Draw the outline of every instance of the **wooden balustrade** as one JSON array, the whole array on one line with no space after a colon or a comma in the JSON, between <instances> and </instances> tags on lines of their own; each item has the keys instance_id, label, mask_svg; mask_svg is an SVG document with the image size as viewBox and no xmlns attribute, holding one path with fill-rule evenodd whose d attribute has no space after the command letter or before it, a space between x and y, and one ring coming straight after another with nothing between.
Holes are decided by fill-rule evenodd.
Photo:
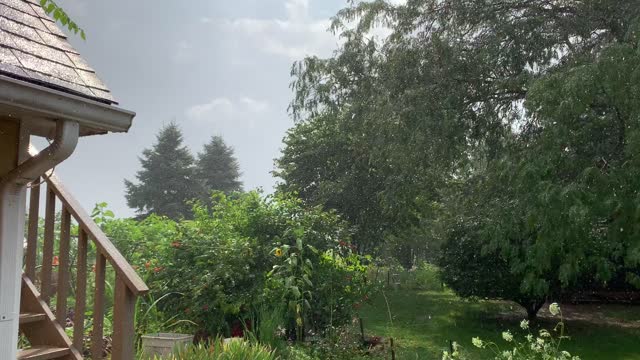
<instances>
[{"instance_id":1,"label":"wooden balustrade","mask_svg":"<svg viewBox=\"0 0 640 360\"><path fill-rule=\"evenodd\" d=\"M42 299L49 304L55 303L56 320L64 327L69 313L68 300L71 294L74 300L73 321L73 346L82 353L84 344L84 335L91 329L91 346L89 350L93 359L101 359L103 355L103 335L112 335L112 350L111 359L116 360L128 360L134 357L134 317L136 298L148 292L147 286L89 215L70 194L55 175L44 176L45 180L41 185L32 187L30 191L30 206L25 254L25 275L35 283L38 282ZM113 301L107 301L106 294L107 269L112 269L115 274L114 292ZM109 309L104 308L113 303L113 334L104 334L104 316ZM41 191L45 193L44 232L40 238L38 233L40 198ZM87 298L91 293L93 298L92 324L89 329L85 329L85 318ZM59 201L61 213L60 221L56 222L56 205ZM75 221L78 231L77 236L72 236L72 227ZM77 249L75 258L71 258L72 246ZM89 270L93 267L96 276L89 276ZM95 263L90 255L95 252ZM43 239L43 243L39 244L39 238ZM93 283L87 281L93 277Z\"/></svg>"}]
</instances>

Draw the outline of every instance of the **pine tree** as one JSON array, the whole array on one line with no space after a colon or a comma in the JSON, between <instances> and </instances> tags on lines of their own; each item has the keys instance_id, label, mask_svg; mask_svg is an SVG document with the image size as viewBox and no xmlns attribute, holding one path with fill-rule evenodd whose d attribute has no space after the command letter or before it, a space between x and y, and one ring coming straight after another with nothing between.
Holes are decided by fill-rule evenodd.
<instances>
[{"instance_id":1,"label":"pine tree","mask_svg":"<svg viewBox=\"0 0 640 360\"><path fill-rule=\"evenodd\" d=\"M196 174L203 190L203 198L208 198L211 192L215 190L222 191L226 193L242 190L242 183L239 179L240 176L239 165L232 148L225 144L224 140L219 136L213 136L209 143L205 144L201 153L198 153L197 167Z\"/></svg>"},{"instance_id":2,"label":"pine tree","mask_svg":"<svg viewBox=\"0 0 640 360\"><path fill-rule=\"evenodd\" d=\"M174 123L170 123L158 132L156 143L149 149L145 149L140 160L142 169L136 173L137 184L125 179L127 203L131 208L135 208L140 217L145 217L151 214L163 215L173 219L186 218L190 217L190 208L189 201L197 197L201 190L198 183L195 179L194 159L187 147L183 145L183 138L180 128Z\"/></svg>"}]
</instances>

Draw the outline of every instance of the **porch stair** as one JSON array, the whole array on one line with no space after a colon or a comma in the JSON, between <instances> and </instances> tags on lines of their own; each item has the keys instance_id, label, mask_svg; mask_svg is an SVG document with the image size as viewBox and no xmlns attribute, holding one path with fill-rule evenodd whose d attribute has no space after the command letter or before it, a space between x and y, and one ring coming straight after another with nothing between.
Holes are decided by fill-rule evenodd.
<instances>
[{"instance_id":1,"label":"porch stair","mask_svg":"<svg viewBox=\"0 0 640 360\"><path fill-rule=\"evenodd\" d=\"M19 325L20 332L31 347L19 350L17 360L82 360L85 355L92 359L131 360L135 355L135 329L134 324L136 299L148 292L148 287L91 217L54 174L50 173L33 182L29 190L28 219L21 290ZM104 333L105 314L112 314L110 333ZM44 226L40 228L41 210L44 215ZM38 152L32 147L30 151L32 156ZM40 204L42 190L45 202ZM110 345L105 349L105 340Z\"/></svg>"},{"instance_id":2,"label":"porch stair","mask_svg":"<svg viewBox=\"0 0 640 360\"><path fill-rule=\"evenodd\" d=\"M45 346L40 347L33 347L29 349L24 350L20 350L17 357L18 360L41 360L60 359L66 356L70 355L70 348L60 348Z\"/></svg>"},{"instance_id":3,"label":"porch stair","mask_svg":"<svg viewBox=\"0 0 640 360\"><path fill-rule=\"evenodd\" d=\"M73 347L71 339L66 334L64 329L47 304L41 297L39 292L33 283L27 276L23 274L22 279L21 299L20 330L22 334L26 337L31 345L31 348L20 350L17 358L21 360L47 360L51 359L70 360L81 360L82 357L78 350Z\"/></svg>"}]
</instances>

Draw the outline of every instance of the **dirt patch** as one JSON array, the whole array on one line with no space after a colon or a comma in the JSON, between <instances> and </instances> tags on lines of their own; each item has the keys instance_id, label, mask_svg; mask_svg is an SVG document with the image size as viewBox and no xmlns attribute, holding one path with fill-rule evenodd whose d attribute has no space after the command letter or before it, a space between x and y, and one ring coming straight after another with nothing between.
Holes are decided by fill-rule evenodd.
<instances>
[{"instance_id":1,"label":"dirt patch","mask_svg":"<svg viewBox=\"0 0 640 360\"><path fill-rule=\"evenodd\" d=\"M565 321L581 321L599 325L613 326L632 329L640 329L640 320L633 320L640 318L640 306L629 305L629 308L634 315L631 319L610 316L611 308L620 309L620 305L612 305L602 304L598 305L592 304L562 304L561 307L563 317ZM514 311L500 313L499 317L511 320L516 320L526 318L526 312L514 309ZM553 321L559 318L551 314L548 310L548 303L538 313L539 318L546 321Z\"/></svg>"}]
</instances>

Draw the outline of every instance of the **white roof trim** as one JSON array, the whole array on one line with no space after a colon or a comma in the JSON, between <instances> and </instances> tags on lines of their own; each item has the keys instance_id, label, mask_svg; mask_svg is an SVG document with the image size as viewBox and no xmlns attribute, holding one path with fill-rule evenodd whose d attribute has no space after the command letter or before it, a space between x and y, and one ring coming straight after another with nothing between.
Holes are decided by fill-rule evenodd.
<instances>
[{"instance_id":1,"label":"white roof trim","mask_svg":"<svg viewBox=\"0 0 640 360\"><path fill-rule=\"evenodd\" d=\"M0 104L17 110L35 114L41 117L55 120L60 119L77 121L80 125L97 131L112 132L127 132L131 126L135 113L133 112L85 98L31 83L0 75Z\"/></svg>"}]
</instances>

